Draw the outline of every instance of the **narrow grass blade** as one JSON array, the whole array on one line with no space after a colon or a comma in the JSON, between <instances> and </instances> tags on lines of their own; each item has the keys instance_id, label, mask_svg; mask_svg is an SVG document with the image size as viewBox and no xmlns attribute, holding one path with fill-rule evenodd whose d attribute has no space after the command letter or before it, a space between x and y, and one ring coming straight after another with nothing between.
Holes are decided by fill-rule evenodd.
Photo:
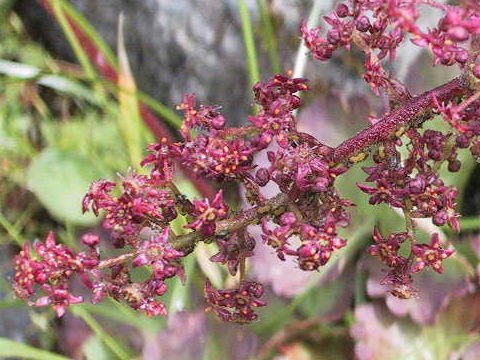
<instances>
[{"instance_id":1,"label":"narrow grass blade","mask_svg":"<svg viewBox=\"0 0 480 360\"><path fill-rule=\"evenodd\" d=\"M253 32L253 28L248 7L246 1L247 0L238 0L238 4L242 27L242 31L244 44L246 53L246 59L250 85L252 86L260 80L260 75L254 37Z\"/></svg>"},{"instance_id":2,"label":"narrow grass blade","mask_svg":"<svg viewBox=\"0 0 480 360\"><path fill-rule=\"evenodd\" d=\"M264 38L264 42L266 47L269 58L272 71L275 75L282 71L280 63L280 59L277 40L272 20L265 0L257 0L257 5L259 13L262 23L262 33Z\"/></svg>"},{"instance_id":3,"label":"narrow grass blade","mask_svg":"<svg viewBox=\"0 0 480 360\"><path fill-rule=\"evenodd\" d=\"M138 100L136 94L136 85L130 67L124 43L123 26L123 15L120 14L118 30L118 51L119 67L118 80L119 92L118 96L120 108L119 127L122 133L130 158L132 166L138 166L142 159L142 139L141 141L142 123L139 111Z\"/></svg>"},{"instance_id":4,"label":"narrow grass blade","mask_svg":"<svg viewBox=\"0 0 480 360\"><path fill-rule=\"evenodd\" d=\"M20 359L43 360L72 360L70 358L44 350L36 348L32 346L21 343L16 342L12 340L5 338L0 338L0 358L16 358Z\"/></svg>"},{"instance_id":5,"label":"narrow grass blade","mask_svg":"<svg viewBox=\"0 0 480 360\"><path fill-rule=\"evenodd\" d=\"M79 41L74 32L71 25L68 20L62 5L64 3L60 0L49 0L53 11L60 25L76 56L87 76L87 77L93 81L95 81L97 77L95 70L82 46Z\"/></svg>"},{"instance_id":6,"label":"narrow grass blade","mask_svg":"<svg viewBox=\"0 0 480 360\"><path fill-rule=\"evenodd\" d=\"M118 69L117 60L113 52L100 35L82 14L75 9L68 1L60 0L56 0L61 2L62 6L65 12L73 21L85 34L93 43L98 49L108 62L114 69Z\"/></svg>"},{"instance_id":7,"label":"narrow grass blade","mask_svg":"<svg viewBox=\"0 0 480 360\"><path fill-rule=\"evenodd\" d=\"M25 241L24 240L12 224L8 221L4 215L0 212L0 226L4 228L8 235L22 248Z\"/></svg>"}]
</instances>

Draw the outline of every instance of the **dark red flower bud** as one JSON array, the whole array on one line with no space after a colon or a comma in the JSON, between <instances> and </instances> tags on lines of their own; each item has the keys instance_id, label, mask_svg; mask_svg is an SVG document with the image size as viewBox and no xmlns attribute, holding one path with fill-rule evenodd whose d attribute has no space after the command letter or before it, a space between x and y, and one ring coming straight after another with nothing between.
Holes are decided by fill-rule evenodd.
<instances>
[{"instance_id":1,"label":"dark red flower bud","mask_svg":"<svg viewBox=\"0 0 480 360\"><path fill-rule=\"evenodd\" d=\"M338 29L332 28L327 33L327 41L332 44L337 44L341 39L341 35Z\"/></svg>"},{"instance_id":2,"label":"dark red flower bud","mask_svg":"<svg viewBox=\"0 0 480 360\"><path fill-rule=\"evenodd\" d=\"M261 168L256 172L255 176L255 180L258 185L263 187L264 186L270 181L270 175L267 169L263 168Z\"/></svg>"},{"instance_id":3,"label":"dark red flower bud","mask_svg":"<svg viewBox=\"0 0 480 360\"><path fill-rule=\"evenodd\" d=\"M468 148L469 144L470 146L470 140L471 140L468 136L461 134L463 135L459 135L456 139L456 145L460 148Z\"/></svg>"},{"instance_id":4,"label":"dark red flower bud","mask_svg":"<svg viewBox=\"0 0 480 360\"><path fill-rule=\"evenodd\" d=\"M365 32L369 30L371 25L369 19L365 16L361 16L361 17L357 19L355 25L356 25L356 29L361 32Z\"/></svg>"},{"instance_id":5,"label":"dark red flower bud","mask_svg":"<svg viewBox=\"0 0 480 360\"><path fill-rule=\"evenodd\" d=\"M336 10L335 10L337 15L341 18L347 17L349 14L349 10L347 5L343 3L341 3L337 5Z\"/></svg>"},{"instance_id":6,"label":"dark red flower bud","mask_svg":"<svg viewBox=\"0 0 480 360\"><path fill-rule=\"evenodd\" d=\"M455 60L459 63L461 64L465 64L468 60L469 59L469 55L467 51L463 50L460 50L456 52L455 56Z\"/></svg>"},{"instance_id":7,"label":"dark red flower bud","mask_svg":"<svg viewBox=\"0 0 480 360\"><path fill-rule=\"evenodd\" d=\"M453 160L448 162L448 170L451 172L458 172L460 170L461 166L461 162L458 160Z\"/></svg>"}]
</instances>

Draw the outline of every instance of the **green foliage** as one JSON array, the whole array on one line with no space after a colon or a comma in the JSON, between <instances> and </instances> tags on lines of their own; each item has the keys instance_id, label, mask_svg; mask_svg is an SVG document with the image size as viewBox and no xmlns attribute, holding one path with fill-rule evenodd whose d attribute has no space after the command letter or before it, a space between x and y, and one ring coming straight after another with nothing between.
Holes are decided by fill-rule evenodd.
<instances>
[{"instance_id":1,"label":"green foliage","mask_svg":"<svg viewBox=\"0 0 480 360\"><path fill-rule=\"evenodd\" d=\"M0 338L0 357L5 358L32 359L30 360L71 360L71 359L58 354L53 353L48 351L38 349L34 347L16 342L12 340L4 338Z\"/></svg>"},{"instance_id":2,"label":"green foliage","mask_svg":"<svg viewBox=\"0 0 480 360\"><path fill-rule=\"evenodd\" d=\"M31 163L27 172L27 184L30 190L34 193L45 208L55 217L61 221L79 225L91 225L99 221L94 215L90 213L83 215L81 209L81 202L86 190L91 182L103 177L101 172L93 167L89 159L77 154L61 152L53 148L43 150L39 155L35 157Z\"/></svg>"}]
</instances>

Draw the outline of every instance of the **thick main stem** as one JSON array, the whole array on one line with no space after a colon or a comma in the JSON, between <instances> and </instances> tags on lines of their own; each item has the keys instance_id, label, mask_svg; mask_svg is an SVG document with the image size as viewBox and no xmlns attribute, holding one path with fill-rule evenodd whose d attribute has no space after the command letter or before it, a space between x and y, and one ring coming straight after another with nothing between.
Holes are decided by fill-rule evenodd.
<instances>
[{"instance_id":1,"label":"thick main stem","mask_svg":"<svg viewBox=\"0 0 480 360\"><path fill-rule=\"evenodd\" d=\"M417 125L425 120L429 114L430 115L434 105L433 99L436 98L440 103L461 96L465 95L472 91L470 81L466 75L462 75L443 85L414 97L412 100L391 113L387 113L376 123L368 127L342 143L334 150L333 159L334 163L342 163L350 160L360 153L368 151L373 146L389 139L396 134L402 133L409 127Z\"/></svg>"}]
</instances>

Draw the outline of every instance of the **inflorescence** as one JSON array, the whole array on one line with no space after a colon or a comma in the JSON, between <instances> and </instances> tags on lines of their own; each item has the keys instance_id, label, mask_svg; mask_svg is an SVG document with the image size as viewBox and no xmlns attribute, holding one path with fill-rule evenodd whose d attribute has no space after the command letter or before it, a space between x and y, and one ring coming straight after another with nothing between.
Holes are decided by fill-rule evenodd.
<instances>
[{"instance_id":1,"label":"inflorescence","mask_svg":"<svg viewBox=\"0 0 480 360\"><path fill-rule=\"evenodd\" d=\"M371 157L372 165L364 168L367 184L358 184L358 188L369 196L370 205L386 204L403 212L406 227L404 232L382 235L376 227L368 254L377 257L389 270L382 282L398 298L416 297L412 276L428 267L439 273L443 272L442 262L454 253L453 248L440 242L438 234L434 233L429 244L418 243L415 218L429 218L437 226L448 225L455 231L460 231L456 204L457 190L440 179L439 169L445 164L449 171L456 172L461 168L458 149L468 149L476 159L480 159L480 91L477 86L480 70L477 60L480 49L480 7L473 1L464 1L461 6L444 5L432 0L350 0L338 4L334 12L324 18L328 26L325 34L320 28L308 29L303 22L301 29L306 44L315 58L321 61L329 60L339 48L358 48L365 56L365 72L363 77L375 94L384 93L389 99L390 109L363 131L333 148L298 130L294 111L302 105L298 93L309 90L308 81L279 74L253 88L258 113L248 118L250 125L229 129L217 106L196 105L195 95L186 95L177 109L185 113L180 142L170 142L164 138L148 147L149 153L141 164L150 170L147 176L130 171L117 182L100 180L93 183L83 201L83 210L104 215L103 227L111 232L112 245L125 251L116 257L101 259L99 235L87 234L81 238L85 251L78 253L56 241L51 232L44 243L38 242L31 248L27 243L15 259L14 291L16 295L34 306L51 305L61 317L67 306L84 301L82 297L72 294L70 279L75 276L91 291L91 301L95 303L109 296L151 316L167 314L165 306L159 299L168 290L167 279L178 277L184 281L183 258L189 255L199 241L216 242L220 251L209 259L225 265L232 276L240 275L237 288L215 289L208 280L205 286L205 299L210 310L223 320L244 323L258 318L253 309L266 305L261 299L264 292L263 285L246 279L245 261L254 254L256 242L260 240L271 247L281 261L292 258L303 271L314 271L327 264L334 254L347 245L347 240L338 235L338 229L349 225L351 201L342 197L335 187L335 180L357 163ZM397 48L406 40L431 50L434 65L460 66L461 76L439 87L415 97L386 68L387 61L394 61ZM250 208L233 212L225 202L222 189L211 199L189 201L173 183L178 164L191 169L199 176L221 183L235 183L244 185ZM431 7L442 13L436 27L424 31L417 24L421 7ZM422 124L439 114L450 127L444 131L423 129ZM148 267L150 271L147 280L134 281L130 272L137 267ZM260 188L272 182L278 186L279 194L266 199ZM188 221L183 232L175 231L171 223L181 215ZM260 168L255 162L255 155L265 151L269 164ZM248 227L255 224L261 225L262 235L257 239L250 234Z\"/></svg>"}]
</instances>

